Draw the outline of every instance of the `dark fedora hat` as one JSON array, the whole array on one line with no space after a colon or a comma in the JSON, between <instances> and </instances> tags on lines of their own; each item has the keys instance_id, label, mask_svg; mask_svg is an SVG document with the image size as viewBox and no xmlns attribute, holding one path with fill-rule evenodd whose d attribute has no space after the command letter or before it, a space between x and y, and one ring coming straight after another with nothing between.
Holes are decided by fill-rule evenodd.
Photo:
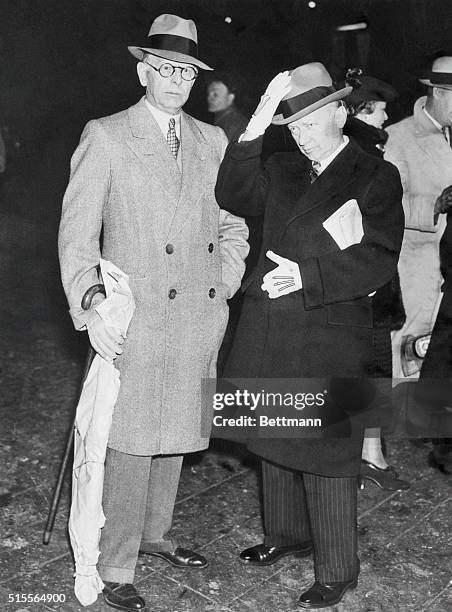
<instances>
[{"instance_id":1,"label":"dark fedora hat","mask_svg":"<svg viewBox=\"0 0 452 612\"><path fill-rule=\"evenodd\" d=\"M444 88L445 89L452 89L452 56L444 56L438 58L433 62L431 71L418 81L428 86Z\"/></svg>"},{"instance_id":2,"label":"dark fedora hat","mask_svg":"<svg viewBox=\"0 0 452 612\"><path fill-rule=\"evenodd\" d=\"M191 64L205 70L214 70L198 59L197 30L194 21L184 19L175 15L169 14L162 14L153 21L147 39L142 46L128 46L129 51L138 59L142 61L146 53L150 53L164 59Z\"/></svg>"},{"instance_id":3,"label":"dark fedora hat","mask_svg":"<svg viewBox=\"0 0 452 612\"><path fill-rule=\"evenodd\" d=\"M359 104L371 101L375 101L392 102L397 98L398 94L396 90L389 84L375 77L369 76L359 76L358 79L361 84L356 88L345 98L345 102L354 106L358 106Z\"/></svg>"},{"instance_id":4,"label":"dark fedora hat","mask_svg":"<svg viewBox=\"0 0 452 612\"><path fill-rule=\"evenodd\" d=\"M278 125L285 125L305 116L318 109L334 101L341 100L347 96L352 90L352 86L346 86L340 89L336 89L330 76L324 65L318 62L313 62L298 67L290 72L291 79L290 83L291 89L282 99L272 120L272 123Z\"/></svg>"}]
</instances>

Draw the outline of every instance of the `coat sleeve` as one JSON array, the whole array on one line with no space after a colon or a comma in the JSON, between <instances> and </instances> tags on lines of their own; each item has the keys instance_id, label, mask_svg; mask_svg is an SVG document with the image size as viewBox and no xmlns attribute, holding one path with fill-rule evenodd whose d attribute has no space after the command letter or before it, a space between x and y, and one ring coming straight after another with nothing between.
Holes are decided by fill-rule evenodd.
<instances>
[{"instance_id":1,"label":"coat sleeve","mask_svg":"<svg viewBox=\"0 0 452 612\"><path fill-rule=\"evenodd\" d=\"M263 136L254 140L245 142L230 142L219 170L215 191L217 201L220 207L232 213L243 216L260 216L264 213L266 196L269 180L268 175L261 161L261 155Z\"/></svg>"},{"instance_id":2,"label":"coat sleeve","mask_svg":"<svg viewBox=\"0 0 452 612\"><path fill-rule=\"evenodd\" d=\"M84 311L81 307L81 300L87 289L99 282L97 267L101 258L100 245L100 236L102 225L103 207L108 198L110 183L110 161L103 128L98 121L92 121L87 124L82 134L80 142L71 160L71 170L69 183L63 201L58 243L62 281L69 305L69 311L76 329L82 330L93 315L93 311Z\"/></svg>"},{"instance_id":3,"label":"coat sleeve","mask_svg":"<svg viewBox=\"0 0 452 612\"><path fill-rule=\"evenodd\" d=\"M403 209L401 205L402 191L399 175L396 168L390 164L384 163L372 178L367 193L359 204L362 217L364 235L360 243L352 245L345 249L329 252L317 257L309 257L298 261L302 280L305 305L307 309L337 302L347 301L366 296L391 280L395 275L403 235L404 223Z\"/></svg>"},{"instance_id":4,"label":"coat sleeve","mask_svg":"<svg viewBox=\"0 0 452 612\"><path fill-rule=\"evenodd\" d=\"M414 193L412 189L412 183L410 179L410 166L408 156L414 150L407 141L408 136L403 139L403 133L395 132L395 133L388 129L390 135L385 148L385 159L395 165L399 171L403 188L403 197L402 202L404 210L406 228L433 233L437 232L439 227L434 218L434 206L439 193L425 194Z\"/></svg>"},{"instance_id":5,"label":"coat sleeve","mask_svg":"<svg viewBox=\"0 0 452 612\"><path fill-rule=\"evenodd\" d=\"M244 219L220 208L219 217L219 244L222 273L222 281L227 289L227 299L231 298L237 291L240 287L242 278L245 271L245 260L249 251L249 245L247 241L249 232ZM225 134L222 130L218 130L221 132L220 138L221 156L223 157L227 147L228 142Z\"/></svg>"}]
</instances>

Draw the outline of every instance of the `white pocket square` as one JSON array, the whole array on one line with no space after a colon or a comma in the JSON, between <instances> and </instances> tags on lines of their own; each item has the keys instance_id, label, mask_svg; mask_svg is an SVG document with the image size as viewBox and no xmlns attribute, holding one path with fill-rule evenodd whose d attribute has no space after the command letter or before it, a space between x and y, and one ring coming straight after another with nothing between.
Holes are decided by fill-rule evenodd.
<instances>
[{"instance_id":1,"label":"white pocket square","mask_svg":"<svg viewBox=\"0 0 452 612\"><path fill-rule=\"evenodd\" d=\"M364 235L362 221L362 216L356 199L351 199L346 202L327 219L323 222L323 226L333 238L338 246L342 250L354 244L358 244Z\"/></svg>"}]
</instances>

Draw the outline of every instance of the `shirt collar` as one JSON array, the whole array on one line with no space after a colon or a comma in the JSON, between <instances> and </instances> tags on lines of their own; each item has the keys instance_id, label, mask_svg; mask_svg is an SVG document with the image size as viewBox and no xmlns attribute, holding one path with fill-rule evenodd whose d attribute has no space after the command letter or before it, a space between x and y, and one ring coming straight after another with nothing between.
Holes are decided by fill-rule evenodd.
<instances>
[{"instance_id":1,"label":"shirt collar","mask_svg":"<svg viewBox=\"0 0 452 612\"><path fill-rule=\"evenodd\" d=\"M329 156L325 159L319 162L318 163L318 171L317 169L318 174L322 173L326 168L339 154L345 147L349 142L349 138L343 134L343 141L341 145Z\"/></svg>"},{"instance_id":2,"label":"shirt collar","mask_svg":"<svg viewBox=\"0 0 452 612\"><path fill-rule=\"evenodd\" d=\"M425 114L433 124L436 127L441 131L443 130L443 126L435 119L431 116L431 114L427 111L425 106L424 105L422 109Z\"/></svg>"},{"instance_id":3,"label":"shirt collar","mask_svg":"<svg viewBox=\"0 0 452 612\"><path fill-rule=\"evenodd\" d=\"M145 103L148 109L152 114L163 134L166 138L167 132L168 134L169 121L170 117L175 119L175 126L176 134L180 139L180 129L181 113L174 115L165 112L152 105L145 97Z\"/></svg>"}]
</instances>

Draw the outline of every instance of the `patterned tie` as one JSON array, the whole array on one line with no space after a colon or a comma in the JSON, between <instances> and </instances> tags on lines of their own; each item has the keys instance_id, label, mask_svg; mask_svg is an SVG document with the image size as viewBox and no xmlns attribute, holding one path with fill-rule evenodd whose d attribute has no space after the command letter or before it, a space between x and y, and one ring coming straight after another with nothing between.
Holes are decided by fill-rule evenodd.
<instances>
[{"instance_id":1,"label":"patterned tie","mask_svg":"<svg viewBox=\"0 0 452 612\"><path fill-rule=\"evenodd\" d=\"M178 152L180 146L180 142L176 134L175 125L175 119L170 117L169 122L169 127L167 135L167 141L171 150L171 151L175 158L177 158Z\"/></svg>"},{"instance_id":2,"label":"patterned tie","mask_svg":"<svg viewBox=\"0 0 452 612\"><path fill-rule=\"evenodd\" d=\"M309 173L309 174L311 182L312 183L317 179L320 173L320 171L319 173L321 163L317 161L313 161L311 162L312 166Z\"/></svg>"}]
</instances>

